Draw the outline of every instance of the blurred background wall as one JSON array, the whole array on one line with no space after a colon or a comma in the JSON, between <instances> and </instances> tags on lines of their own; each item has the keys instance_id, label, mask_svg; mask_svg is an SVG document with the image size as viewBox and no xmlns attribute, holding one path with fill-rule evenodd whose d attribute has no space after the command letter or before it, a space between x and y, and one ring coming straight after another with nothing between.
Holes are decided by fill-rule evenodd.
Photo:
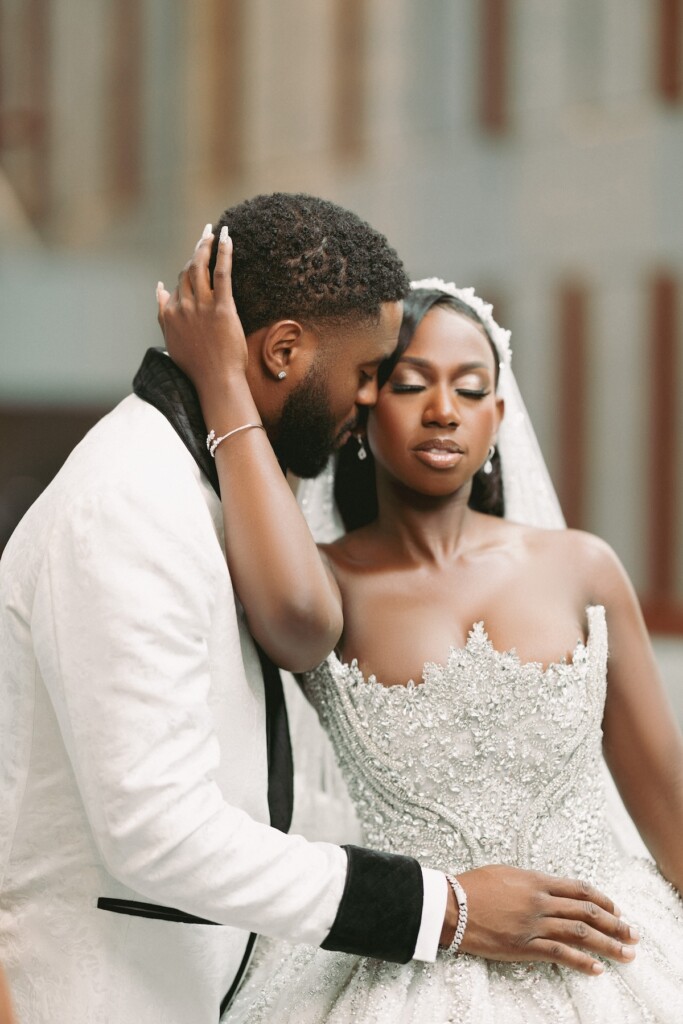
<instances>
[{"instance_id":1,"label":"blurred background wall","mask_svg":"<svg viewBox=\"0 0 683 1024\"><path fill-rule=\"evenodd\" d=\"M469 285L494 302L499 321L512 328L516 368L570 523L600 533L617 548L641 595L672 696L683 719L683 446L679 413L683 388L683 0L195 0L0 0L0 550L18 518L92 422L124 395L147 345L159 343L153 290L159 277L171 284L205 224L233 202L262 191L310 191L351 207L389 235L413 276L437 275Z\"/></svg>"}]
</instances>

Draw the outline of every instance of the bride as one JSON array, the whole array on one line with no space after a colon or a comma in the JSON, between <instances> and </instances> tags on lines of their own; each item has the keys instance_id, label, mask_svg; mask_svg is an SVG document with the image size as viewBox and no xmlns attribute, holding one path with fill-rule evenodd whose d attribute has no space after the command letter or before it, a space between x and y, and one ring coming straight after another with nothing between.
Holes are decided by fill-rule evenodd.
<instances>
[{"instance_id":1,"label":"bride","mask_svg":"<svg viewBox=\"0 0 683 1024\"><path fill-rule=\"evenodd\" d=\"M368 846L412 855L428 866L449 865L461 915L453 941L434 963L393 964L264 939L243 989L226 1017L231 1022L434 1022L674 1022L683 1019L683 742L668 708L633 588L607 545L583 532L540 528L560 525L557 506L510 368L509 336L473 292L432 280L418 283L406 301L398 351L380 368L378 401L364 428L340 455L334 494L349 532L321 548L341 590L345 626L337 650L300 682L330 738ZM616 958L594 958L576 948L574 967L487 959L480 925L467 927L468 873L494 863L585 879L611 895L640 941ZM603 751L619 790L655 861L628 856L616 845L607 821L601 771ZM334 514L329 474L303 494L305 503L329 520ZM571 944L588 944L591 924L566 921ZM552 962L552 942L536 946Z\"/></svg>"}]
</instances>

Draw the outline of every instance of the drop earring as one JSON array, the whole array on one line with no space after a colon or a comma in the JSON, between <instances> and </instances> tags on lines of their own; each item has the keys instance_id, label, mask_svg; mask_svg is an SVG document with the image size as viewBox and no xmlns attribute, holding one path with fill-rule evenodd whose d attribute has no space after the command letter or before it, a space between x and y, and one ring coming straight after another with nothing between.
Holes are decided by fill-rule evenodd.
<instances>
[{"instance_id":1,"label":"drop earring","mask_svg":"<svg viewBox=\"0 0 683 1024\"><path fill-rule=\"evenodd\" d=\"M357 458L361 461L364 461L367 457L368 453L365 447L364 442L364 438L361 434L356 437L358 444Z\"/></svg>"},{"instance_id":2,"label":"drop earring","mask_svg":"<svg viewBox=\"0 0 683 1024\"><path fill-rule=\"evenodd\" d=\"M495 453L495 446L491 445L489 448L487 459L483 467L483 471L486 475L490 475L493 470L492 458Z\"/></svg>"}]
</instances>

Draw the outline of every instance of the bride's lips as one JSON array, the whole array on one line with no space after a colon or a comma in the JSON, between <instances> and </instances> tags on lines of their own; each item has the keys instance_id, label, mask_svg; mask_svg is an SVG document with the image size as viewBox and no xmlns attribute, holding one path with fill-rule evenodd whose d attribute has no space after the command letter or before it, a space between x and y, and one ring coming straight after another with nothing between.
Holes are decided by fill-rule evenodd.
<instances>
[{"instance_id":1,"label":"bride's lips","mask_svg":"<svg viewBox=\"0 0 683 1024\"><path fill-rule=\"evenodd\" d=\"M444 469L452 468L459 462L464 453L458 444L450 438L432 438L422 442L414 447L413 451L419 460L431 468Z\"/></svg>"}]
</instances>

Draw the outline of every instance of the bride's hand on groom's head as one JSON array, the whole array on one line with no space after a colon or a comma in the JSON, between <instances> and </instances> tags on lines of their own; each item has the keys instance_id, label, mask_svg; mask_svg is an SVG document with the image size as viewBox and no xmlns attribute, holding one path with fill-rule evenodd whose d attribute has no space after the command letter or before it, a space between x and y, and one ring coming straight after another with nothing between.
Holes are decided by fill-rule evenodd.
<instances>
[{"instance_id":1,"label":"bride's hand on groom's head","mask_svg":"<svg viewBox=\"0 0 683 1024\"><path fill-rule=\"evenodd\" d=\"M158 319L170 357L191 379L201 397L220 392L234 376L244 377L247 363L247 347L243 329L233 300L231 275L232 265L232 243L226 227L221 229L214 270L212 288L209 267L214 236L210 224L205 228L192 256L179 275L177 286L171 294L159 281L157 292Z\"/></svg>"},{"instance_id":2,"label":"bride's hand on groom's head","mask_svg":"<svg viewBox=\"0 0 683 1024\"><path fill-rule=\"evenodd\" d=\"M460 948L464 952L500 961L542 961L556 963L590 975L600 974L603 968L596 956L627 963L634 959L638 934L622 918L611 900L589 883L501 865L490 865L462 873L457 876L468 897L468 914L467 925Z\"/></svg>"}]
</instances>

